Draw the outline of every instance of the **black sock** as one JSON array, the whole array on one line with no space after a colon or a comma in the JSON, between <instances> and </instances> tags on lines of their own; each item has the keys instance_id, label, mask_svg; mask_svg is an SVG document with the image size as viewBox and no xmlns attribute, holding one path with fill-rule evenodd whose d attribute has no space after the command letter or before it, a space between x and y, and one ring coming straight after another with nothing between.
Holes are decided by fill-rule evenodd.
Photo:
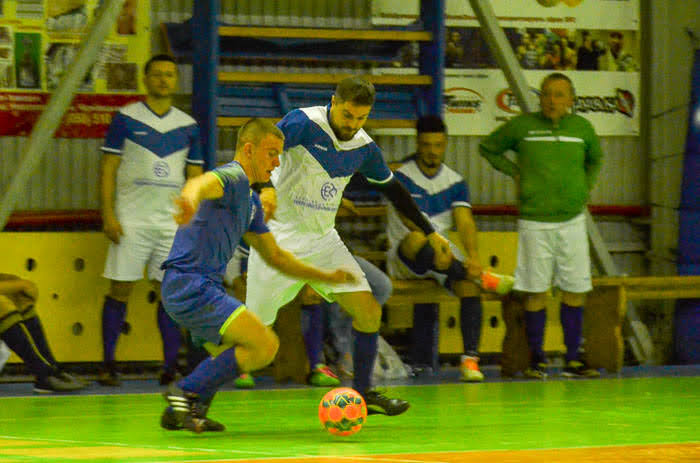
<instances>
[{"instance_id":1,"label":"black sock","mask_svg":"<svg viewBox=\"0 0 700 463\"><path fill-rule=\"evenodd\" d=\"M40 320L37 315L36 316L23 320L23 322L29 332L42 356L53 365L57 367L57 362L48 344L48 342Z\"/></svg>"},{"instance_id":2,"label":"black sock","mask_svg":"<svg viewBox=\"0 0 700 463\"><path fill-rule=\"evenodd\" d=\"M46 377L54 373L54 367L42 356L28 330L21 321L13 324L0 333L0 337L7 345L12 350L23 360L28 371L40 378Z\"/></svg>"},{"instance_id":3,"label":"black sock","mask_svg":"<svg viewBox=\"0 0 700 463\"><path fill-rule=\"evenodd\" d=\"M453 257L453 259L450 264L447 270L440 272L446 274L449 281L453 282L462 280L466 279L467 274L462 262Z\"/></svg>"},{"instance_id":4,"label":"black sock","mask_svg":"<svg viewBox=\"0 0 700 463\"><path fill-rule=\"evenodd\" d=\"M431 303L422 303L413 305L413 326L411 332L411 357L414 365L425 366L430 366L436 372L439 365L439 336L438 332L439 328L438 321L439 304Z\"/></svg>"},{"instance_id":5,"label":"black sock","mask_svg":"<svg viewBox=\"0 0 700 463\"><path fill-rule=\"evenodd\" d=\"M481 302L481 297L465 297L460 299L460 323L463 340L464 351L467 356L478 356L478 349L480 338L483 312Z\"/></svg>"}]
</instances>

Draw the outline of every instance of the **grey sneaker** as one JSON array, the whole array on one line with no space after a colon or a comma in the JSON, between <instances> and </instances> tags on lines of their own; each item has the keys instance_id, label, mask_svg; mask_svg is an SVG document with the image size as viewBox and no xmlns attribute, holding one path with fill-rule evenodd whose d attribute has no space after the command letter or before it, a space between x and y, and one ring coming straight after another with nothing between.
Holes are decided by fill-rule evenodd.
<instances>
[{"instance_id":1,"label":"grey sneaker","mask_svg":"<svg viewBox=\"0 0 700 463\"><path fill-rule=\"evenodd\" d=\"M85 388L85 384L70 381L66 381L57 376L53 375L37 379L34 384L34 391L38 393L68 392L76 391Z\"/></svg>"}]
</instances>

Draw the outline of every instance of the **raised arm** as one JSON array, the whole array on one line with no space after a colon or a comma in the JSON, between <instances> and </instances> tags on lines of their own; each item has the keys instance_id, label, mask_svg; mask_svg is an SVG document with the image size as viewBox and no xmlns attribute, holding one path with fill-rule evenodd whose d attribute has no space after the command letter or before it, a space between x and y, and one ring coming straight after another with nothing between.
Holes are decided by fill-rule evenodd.
<instances>
[{"instance_id":1,"label":"raised arm","mask_svg":"<svg viewBox=\"0 0 700 463\"><path fill-rule=\"evenodd\" d=\"M298 259L291 253L279 247L271 233L256 234L252 232L248 232L243 237L246 242L258 251L260 255L266 263L278 269L288 275L302 279L323 281L324 282L337 284L354 282L357 278L348 271L338 269L333 271L323 270L311 265L305 263Z\"/></svg>"},{"instance_id":2,"label":"raised arm","mask_svg":"<svg viewBox=\"0 0 700 463\"><path fill-rule=\"evenodd\" d=\"M221 181L218 176L211 172L208 172L190 179L186 182L179 196L174 200L177 210L174 216L176 223L181 225L189 223L197 211L202 200L209 199L216 199L223 196L224 190Z\"/></svg>"}]
</instances>

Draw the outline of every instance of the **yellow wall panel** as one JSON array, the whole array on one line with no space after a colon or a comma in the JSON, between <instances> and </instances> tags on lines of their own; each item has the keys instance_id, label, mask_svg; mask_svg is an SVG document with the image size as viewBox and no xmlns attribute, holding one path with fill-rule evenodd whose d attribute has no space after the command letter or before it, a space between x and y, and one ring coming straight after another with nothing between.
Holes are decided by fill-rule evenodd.
<instances>
[{"instance_id":1,"label":"yellow wall panel","mask_svg":"<svg viewBox=\"0 0 700 463\"><path fill-rule=\"evenodd\" d=\"M57 359L62 362L90 362L102 360L101 314L103 302L109 286L108 280L101 276L105 259L108 241L101 232L2 232L0 236L0 252L3 262L0 272L13 274L35 282L39 290L39 298L36 308L43 323L51 347ZM162 359L162 346L156 320L156 304L147 301L151 286L147 281L141 281L136 285L129 301L126 320L131 326L130 334L120 336L116 354L117 361L148 361ZM82 333L74 331L78 324L82 325ZM28 263L34 261L33 269L29 270ZM20 361L15 356L9 361Z\"/></svg>"}]
</instances>

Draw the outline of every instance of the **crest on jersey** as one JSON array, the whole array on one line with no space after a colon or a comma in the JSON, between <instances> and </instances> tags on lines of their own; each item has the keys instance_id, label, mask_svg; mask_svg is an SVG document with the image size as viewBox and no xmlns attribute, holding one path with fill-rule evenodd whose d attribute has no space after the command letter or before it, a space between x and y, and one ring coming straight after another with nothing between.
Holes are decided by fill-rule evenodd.
<instances>
[{"instance_id":1,"label":"crest on jersey","mask_svg":"<svg viewBox=\"0 0 700 463\"><path fill-rule=\"evenodd\" d=\"M333 183L329 182L325 182L322 186L320 191L322 199L327 200L331 199L332 198L336 195L338 191L336 187Z\"/></svg>"},{"instance_id":2,"label":"crest on jersey","mask_svg":"<svg viewBox=\"0 0 700 463\"><path fill-rule=\"evenodd\" d=\"M156 176L161 178L168 177L170 172L170 168L167 162L160 160L153 163L153 171Z\"/></svg>"}]
</instances>

